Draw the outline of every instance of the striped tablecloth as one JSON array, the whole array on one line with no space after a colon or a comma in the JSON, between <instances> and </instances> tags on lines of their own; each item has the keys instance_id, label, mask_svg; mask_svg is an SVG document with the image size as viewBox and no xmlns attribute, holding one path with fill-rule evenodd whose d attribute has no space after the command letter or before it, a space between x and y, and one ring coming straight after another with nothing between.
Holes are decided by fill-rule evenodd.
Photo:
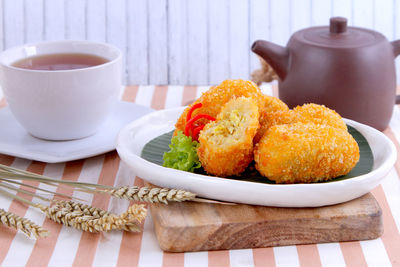
<instances>
[{"instance_id":1,"label":"striped tablecloth","mask_svg":"<svg viewBox=\"0 0 400 267\"><path fill-rule=\"evenodd\" d=\"M115 266L206 266L220 267L231 266L326 266L400 266L400 159L395 166L381 184L372 191L383 210L384 234L380 239L366 241L279 247L270 248L190 253L165 253L159 248L154 231L152 219L150 215L145 220L143 233L114 232L102 234L92 234L65 227L46 219L44 215L33 208L29 208L17 202L1 197L0 207L29 218L51 231L51 237L39 240L28 239L23 235L0 225L0 263L4 266L49 266ZM112 152L87 159L59 164L49 164L0 155L0 163L31 171L55 178L112 185L142 185L143 181L133 175L129 168L121 162L116 152ZM157 109L170 108L180 106L197 97L209 87L179 86L127 86L121 97L123 101L133 102ZM86 199L94 205L118 213L125 211L130 203L126 201L90 195L62 188L58 191ZM400 110L396 105L390 127L384 132L395 144L400 153ZM276 90L268 86L263 86L263 92L276 95ZM2 99L0 106L7 104Z\"/></svg>"}]
</instances>

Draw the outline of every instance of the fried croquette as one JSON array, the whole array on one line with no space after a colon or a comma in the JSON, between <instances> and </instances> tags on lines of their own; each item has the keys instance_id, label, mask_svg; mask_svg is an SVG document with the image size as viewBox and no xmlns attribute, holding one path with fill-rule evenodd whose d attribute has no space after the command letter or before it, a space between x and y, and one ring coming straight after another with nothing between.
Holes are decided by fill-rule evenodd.
<instances>
[{"instance_id":1,"label":"fried croquette","mask_svg":"<svg viewBox=\"0 0 400 267\"><path fill-rule=\"evenodd\" d=\"M208 174L224 177L235 175L240 175L253 160L253 139L259 127L259 113L258 106L255 100L251 98L239 97L231 100L225 105L217 116L216 121L208 123L200 133L199 138L199 146L197 152L202 166Z\"/></svg>"},{"instance_id":2,"label":"fried croquette","mask_svg":"<svg viewBox=\"0 0 400 267\"><path fill-rule=\"evenodd\" d=\"M219 114L222 108L227 102L233 98L241 97L241 96L253 98L256 102L260 111L263 110L270 112L280 110L288 110L287 105L275 97L268 96L263 94L256 84L251 81L236 79L238 80L226 80L217 86L212 87L207 91L202 94L200 98L186 108L175 124L176 132L179 130L184 131L186 124L186 117L188 112L192 106L198 103L202 103L202 107L197 109L193 112L192 116L202 113L215 117ZM194 127L208 123L208 121L202 119L195 123Z\"/></svg>"},{"instance_id":3,"label":"fried croquette","mask_svg":"<svg viewBox=\"0 0 400 267\"><path fill-rule=\"evenodd\" d=\"M310 122L318 124L325 124L333 127L342 129L347 131L347 127L341 116L337 112L322 105L315 104L311 103L312 104L303 104L305 105L294 107L293 111L299 114L298 122L308 123Z\"/></svg>"},{"instance_id":4,"label":"fried croquette","mask_svg":"<svg viewBox=\"0 0 400 267\"><path fill-rule=\"evenodd\" d=\"M304 183L324 181L347 174L357 163L359 159L359 148L357 143L351 135L346 130L323 124L307 123L295 123L293 124L275 125L270 128L255 147L254 156L256 169L264 176L278 183Z\"/></svg>"}]
</instances>

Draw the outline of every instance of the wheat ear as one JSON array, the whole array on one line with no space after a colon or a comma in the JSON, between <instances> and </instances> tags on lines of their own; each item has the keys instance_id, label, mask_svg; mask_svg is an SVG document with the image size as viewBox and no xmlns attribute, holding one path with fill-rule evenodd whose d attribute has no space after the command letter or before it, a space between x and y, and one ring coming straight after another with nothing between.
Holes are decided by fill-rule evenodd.
<instances>
[{"instance_id":1,"label":"wheat ear","mask_svg":"<svg viewBox=\"0 0 400 267\"><path fill-rule=\"evenodd\" d=\"M135 201L140 201L154 203L161 203L168 204L168 202L196 201L199 202L208 202L205 199L197 198L195 194L184 190L161 188L156 188L129 186L115 187L98 184L86 183L52 179L44 176L10 167L0 164L0 181L3 180L9 182L12 180L34 180L54 186L60 186L60 184L67 185L73 187L77 190L94 194L100 192L108 194L114 197ZM210 201L210 203L214 203L216 201ZM12 182L20 184L14 181Z\"/></svg>"},{"instance_id":2,"label":"wheat ear","mask_svg":"<svg viewBox=\"0 0 400 267\"><path fill-rule=\"evenodd\" d=\"M162 203L167 204L172 201L179 202L193 200L196 198L196 195L190 192L182 190L163 188L154 188L131 186L124 186L113 189L104 189L98 190L108 194L114 197L135 201L140 201L154 203Z\"/></svg>"},{"instance_id":3,"label":"wheat ear","mask_svg":"<svg viewBox=\"0 0 400 267\"><path fill-rule=\"evenodd\" d=\"M0 215L1 223L11 228L22 231L24 233L29 237L32 235L36 238L47 237L49 234L48 230L45 229L31 221L30 220L7 211L0 209Z\"/></svg>"},{"instance_id":4,"label":"wheat ear","mask_svg":"<svg viewBox=\"0 0 400 267\"><path fill-rule=\"evenodd\" d=\"M103 210L79 203L71 201L53 201L54 205L50 206L46 206L39 204L34 205L42 210L48 218L54 221L80 230L92 232L97 232L115 230L121 230L137 232L142 231L139 225L146 215L146 210L143 205L133 205L125 212L120 215L113 214Z\"/></svg>"}]
</instances>

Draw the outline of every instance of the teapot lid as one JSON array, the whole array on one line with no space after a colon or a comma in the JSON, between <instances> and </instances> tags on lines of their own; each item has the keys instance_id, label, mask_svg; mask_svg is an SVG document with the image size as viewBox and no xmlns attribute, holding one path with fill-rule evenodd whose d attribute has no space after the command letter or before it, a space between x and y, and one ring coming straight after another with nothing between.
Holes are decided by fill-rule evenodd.
<instances>
[{"instance_id":1,"label":"teapot lid","mask_svg":"<svg viewBox=\"0 0 400 267\"><path fill-rule=\"evenodd\" d=\"M335 48L350 48L373 45L381 41L386 39L383 35L375 31L363 28L353 27L347 27L347 19L342 17L331 17L329 26L313 27L301 30L295 33L292 37L299 41L314 45Z\"/></svg>"}]
</instances>

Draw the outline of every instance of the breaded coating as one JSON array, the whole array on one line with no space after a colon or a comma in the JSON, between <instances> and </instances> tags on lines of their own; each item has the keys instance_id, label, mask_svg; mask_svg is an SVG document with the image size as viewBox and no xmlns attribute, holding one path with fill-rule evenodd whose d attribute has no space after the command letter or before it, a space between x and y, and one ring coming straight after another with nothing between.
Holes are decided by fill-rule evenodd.
<instances>
[{"instance_id":1,"label":"breaded coating","mask_svg":"<svg viewBox=\"0 0 400 267\"><path fill-rule=\"evenodd\" d=\"M308 123L310 122L318 124L325 124L333 127L342 129L347 130L347 127L341 116L337 112L322 105L315 104L311 103L312 104L303 104L305 105L294 107L293 111L299 114L299 118L298 122Z\"/></svg>"},{"instance_id":2,"label":"breaded coating","mask_svg":"<svg viewBox=\"0 0 400 267\"><path fill-rule=\"evenodd\" d=\"M197 152L202 166L208 174L224 177L235 175L239 175L243 172L253 159L253 139L259 127L259 114L257 102L253 98L239 97L231 100L224 106L214 122L209 122L200 133L199 138L199 146Z\"/></svg>"},{"instance_id":3,"label":"breaded coating","mask_svg":"<svg viewBox=\"0 0 400 267\"><path fill-rule=\"evenodd\" d=\"M281 111L285 111L289 110L288 106L278 98L263 94L261 94L259 101L261 102L259 108L260 106L260 113L267 113Z\"/></svg>"},{"instance_id":4,"label":"breaded coating","mask_svg":"<svg viewBox=\"0 0 400 267\"><path fill-rule=\"evenodd\" d=\"M253 141L255 144L259 142L262 137L269 128L275 125L288 124L297 122L299 119L299 114L294 112L293 111L288 109L289 110L281 110L273 112L266 112L264 111L260 112L260 127Z\"/></svg>"},{"instance_id":5,"label":"breaded coating","mask_svg":"<svg viewBox=\"0 0 400 267\"><path fill-rule=\"evenodd\" d=\"M293 124L275 125L270 128L255 147L254 156L256 169L264 176L278 183L304 183L324 181L347 174L357 163L359 159L359 148L357 143L351 135L346 130L322 124L308 123L295 123Z\"/></svg>"},{"instance_id":6,"label":"breaded coating","mask_svg":"<svg viewBox=\"0 0 400 267\"><path fill-rule=\"evenodd\" d=\"M276 124L290 123L294 121L293 115L286 104L277 98L263 94L261 97L260 116L260 127L253 141L254 143L258 143L261 138L269 127Z\"/></svg>"}]
</instances>

